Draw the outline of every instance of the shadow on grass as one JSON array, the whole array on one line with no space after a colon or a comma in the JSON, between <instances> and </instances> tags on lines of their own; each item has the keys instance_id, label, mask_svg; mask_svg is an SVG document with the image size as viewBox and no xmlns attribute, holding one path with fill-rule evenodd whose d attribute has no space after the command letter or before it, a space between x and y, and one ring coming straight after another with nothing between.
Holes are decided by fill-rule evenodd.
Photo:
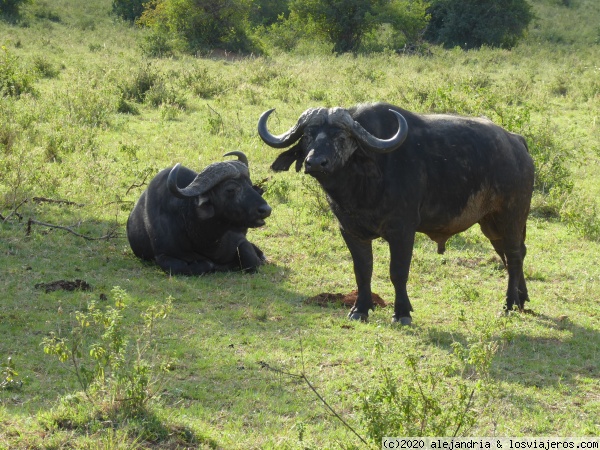
<instances>
[{"instance_id":1,"label":"shadow on grass","mask_svg":"<svg viewBox=\"0 0 600 450\"><path fill-rule=\"evenodd\" d=\"M87 401L82 393L64 396L53 409L48 412L42 413L40 422L45 429L54 433L60 433L64 432L69 435L68 440L75 443L79 437L97 440L109 439L115 432L120 436L119 440L135 448L197 448L201 444L205 448L218 448L218 444L211 439L203 436L186 426L165 420L151 408L147 407L142 410L132 412L114 405L94 405Z\"/></svg>"},{"instance_id":2,"label":"shadow on grass","mask_svg":"<svg viewBox=\"0 0 600 450\"><path fill-rule=\"evenodd\" d=\"M600 331L575 324L565 315L555 317L533 312L523 314L515 312L516 317L506 319L529 322L526 327L530 332L525 331L523 327L508 325L497 330L495 337L500 345L492 363L490 374L496 381L506 381L519 384L524 387L534 387L538 388L566 386L570 385L574 386L580 382L580 377L600 379L600 372L597 365L597 350L600 346ZM434 328L427 331L427 338L431 343L448 352L452 352L452 343L457 342L466 346L469 342L469 335L454 331L439 330ZM533 328L538 328L542 333L536 333Z\"/></svg>"}]
</instances>

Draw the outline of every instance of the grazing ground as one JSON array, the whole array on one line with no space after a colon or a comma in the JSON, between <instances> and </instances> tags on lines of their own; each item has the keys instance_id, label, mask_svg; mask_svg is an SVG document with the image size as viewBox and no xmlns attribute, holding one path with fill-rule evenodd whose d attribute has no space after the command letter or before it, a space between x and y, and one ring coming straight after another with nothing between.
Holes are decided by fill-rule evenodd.
<instances>
[{"instance_id":1,"label":"grazing ground","mask_svg":"<svg viewBox=\"0 0 600 450\"><path fill-rule=\"evenodd\" d=\"M143 55L144 31L112 19L109 1L85 2L64 1L32 4L22 25L0 22L0 73L22 92L0 98L0 439L1 448L365 448L358 436L379 449L378 435L458 433L473 436L597 436L600 432L600 277L599 173L600 39L597 28L600 13L594 1L534 2L538 18L527 40L512 51L489 49L471 51L432 49L432 56L287 54L223 58L221 54L154 59ZM415 111L484 115L527 138L538 169L537 188L528 225L525 272L531 298L527 313L501 314L508 275L477 226L451 239L443 256L436 254L436 244L420 234L417 238L408 289L415 312L411 328L391 325L392 306L378 307L366 323L348 322L347 307L339 299L356 289L350 257L318 185L302 173L273 174L268 168L278 153L262 144L255 130L259 115L268 108L278 108L269 123L275 133L288 129L305 109L313 106L345 106L382 99ZM273 213L263 228L251 230L248 237L266 253L269 262L255 275L220 274L198 277L173 277L134 257L125 238L125 222L133 205L155 172L179 162L198 171L232 149L248 154L252 179L262 184ZM48 350L48 338L75 340L96 310L121 312L108 321L114 334L130 341L133 359L113 372L132 375L127 386L144 387L143 394L119 391L127 381L82 394L81 371L73 362L90 360L89 349L62 362ZM387 243L377 240L373 289L385 303L393 304ZM170 299L171 309L148 328L139 314ZM112 412L135 395L143 395L143 414L121 415ZM150 386L134 377L136 354L148 361ZM405 425L389 424L364 405L376 406ZM414 414L409 421L394 406L403 401ZM354 429L356 435L327 409L323 399ZM87 344L103 342L100 334L90 334ZM429 402L416 391L425 386ZM157 361L169 358L165 372ZM448 415L448 426L437 423Z\"/></svg>"}]
</instances>

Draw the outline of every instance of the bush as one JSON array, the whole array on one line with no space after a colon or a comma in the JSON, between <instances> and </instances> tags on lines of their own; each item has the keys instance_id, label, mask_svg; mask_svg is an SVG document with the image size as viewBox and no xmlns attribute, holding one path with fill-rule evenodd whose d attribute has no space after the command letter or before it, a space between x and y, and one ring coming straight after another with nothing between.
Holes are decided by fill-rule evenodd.
<instances>
[{"instance_id":1,"label":"bush","mask_svg":"<svg viewBox=\"0 0 600 450\"><path fill-rule=\"evenodd\" d=\"M373 387L363 393L361 406L362 422L365 427L369 438L376 444L380 444L384 436L468 436L481 413L475 406L476 400L480 407L486 408L493 396L489 373L492 362L498 348L498 340L495 336L497 324L491 323L481 326L481 332L466 345L457 342L453 342L453 351L448 362L442 363L426 360L415 354L406 354L404 368L392 367L380 363L379 376ZM375 346L375 353L380 357L384 349L382 343L378 341Z\"/></svg>"},{"instance_id":2,"label":"bush","mask_svg":"<svg viewBox=\"0 0 600 450\"><path fill-rule=\"evenodd\" d=\"M153 87L159 83L162 83L161 75L149 65L146 65L133 73L118 86L123 99L130 100L140 103L144 103L147 94Z\"/></svg>"},{"instance_id":3,"label":"bush","mask_svg":"<svg viewBox=\"0 0 600 450\"><path fill-rule=\"evenodd\" d=\"M4 45L0 49L0 97L5 96L19 97L22 93L33 93L34 89L33 85L35 77L32 72L21 66L20 62L18 57L10 52Z\"/></svg>"},{"instance_id":4,"label":"bush","mask_svg":"<svg viewBox=\"0 0 600 450\"><path fill-rule=\"evenodd\" d=\"M333 1L317 0L294 0L290 5L290 10L305 23L308 17L319 34L329 39L333 45L334 52L339 53L358 51L365 37L376 32L382 25L386 24L397 34L391 36L391 45L401 45L398 41L398 35L402 36L402 46L408 41L416 41L426 24L426 7L424 2L420 0L409 1L405 0L396 0L390 1L376 0L367 2L360 0L337 0Z\"/></svg>"},{"instance_id":5,"label":"bush","mask_svg":"<svg viewBox=\"0 0 600 450\"><path fill-rule=\"evenodd\" d=\"M164 374L169 367L169 360L157 356L156 334L156 323L167 316L171 308L171 298L161 305L149 307L142 315L143 325L133 333L125 326L124 317L128 299L126 292L116 286L112 291L116 306L102 310L94 301L89 303L85 311L76 311L73 316L74 320L69 337L63 337L54 333L42 340L45 353L57 357L61 362L71 364L86 400L100 410L120 416L135 417L146 414L148 402L159 394L165 380ZM135 344L131 343L133 336Z\"/></svg>"},{"instance_id":6,"label":"bush","mask_svg":"<svg viewBox=\"0 0 600 450\"><path fill-rule=\"evenodd\" d=\"M162 36L165 41L175 38L179 38L186 43L188 51L195 52L217 48L221 48L231 51L240 51L249 52L258 50L247 33L251 0L155 0L146 5L143 13L138 22L152 29L155 34Z\"/></svg>"},{"instance_id":7,"label":"bush","mask_svg":"<svg viewBox=\"0 0 600 450\"><path fill-rule=\"evenodd\" d=\"M534 16L530 6L526 0L435 0L429 10L431 17L426 33L426 38L433 42L442 44L447 48L458 46L464 49L477 48L485 45L493 47L510 48L514 47L522 36Z\"/></svg>"},{"instance_id":8,"label":"bush","mask_svg":"<svg viewBox=\"0 0 600 450\"><path fill-rule=\"evenodd\" d=\"M0 0L0 14L10 17L11 16L18 16L20 6L30 2L30 0Z\"/></svg>"},{"instance_id":9,"label":"bush","mask_svg":"<svg viewBox=\"0 0 600 450\"><path fill-rule=\"evenodd\" d=\"M112 0L112 9L113 13L122 18L128 21L133 22L139 18L142 14L144 10L144 3L148 2L145 0Z\"/></svg>"}]
</instances>

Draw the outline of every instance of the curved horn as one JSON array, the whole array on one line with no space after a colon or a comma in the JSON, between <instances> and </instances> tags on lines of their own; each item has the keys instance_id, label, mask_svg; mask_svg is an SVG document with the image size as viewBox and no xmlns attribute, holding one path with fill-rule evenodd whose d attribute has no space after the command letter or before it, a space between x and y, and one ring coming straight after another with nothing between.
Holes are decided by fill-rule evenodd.
<instances>
[{"instance_id":1,"label":"curved horn","mask_svg":"<svg viewBox=\"0 0 600 450\"><path fill-rule=\"evenodd\" d=\"M267 122L268 118L275 108L263 112L259 119L258 126L258 133L262 140L268 145L275 148L284 148L289 146L299 140L314 108L306 110L300 117L297 123L285 133L277 136L271 134L267 129Z\"/></svg>"},{"instance_id":2,"label":"curved horn","mask_svg":"<svg viewBox=\"0 0 600 450\"><path fill-rule=\"evenodd\" d=\"M225 156L237 156L239 161L243 163L247 168L249 164L247 156L242 152L240 151L232 151L222 155Z\"/></svg>"},{"instance_id":3,"label":"curved horn","mask_svg":"<svg viewBox=\"0 0 600 450\"><path fill-rule=\"evenodd\" d=\"M399 147L403 143L407 136L408 132L408 125L402 114L394 110L388 110L395 114L399 127L395 135L389 139L381 139L374 136L363 128L358 122L354 121L351 130L353 134L363 145L367 149L379 153L388 153L393 151Z\"/></svg>"},{"instance_id":4,"label":"curved horn","mask_svg":"<svg viewBox=\"0 0 600 450\"><path fill-rule=\"evenodd\" d=\"M170 171L167 181L167 186L170 192L175 196L179 198L184 199L201 195L208 191L222 181L229 178L236 178L248 169L238 161L216 162L208 166L199 174L195 178L187 187L183 188L178 187L177 182L177 177L181 164L176 164Z\"/></svg>"}]
</instances>

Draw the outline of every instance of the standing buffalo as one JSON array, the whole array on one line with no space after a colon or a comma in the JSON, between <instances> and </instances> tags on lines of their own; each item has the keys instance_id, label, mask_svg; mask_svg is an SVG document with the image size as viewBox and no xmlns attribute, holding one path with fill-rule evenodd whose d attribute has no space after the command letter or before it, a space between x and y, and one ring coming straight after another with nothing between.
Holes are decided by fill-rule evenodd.
<instances>
[{"instance_id":1,"label":"standing buffalo","mask_svg":"<svg viewBox=\"0 0 600 450\"><path fill-rule=\"evenodd\" d=\"M272 209L261 196L262 191L251 183L246 155L236 151L225 154L237 156L239 161L234 160L210 164L199 174L178 164L172 168L164 169L153 179L132 210L127 223L128 240L135 255L143 259L155 261L165 272L173 274L200 275L208 272L234 270L255 271L265 260L263 252L246 239L248 228L263 226Z\"/></svg>"},{"instance_id":2,"label":"standing buffalo","mask_svg":"<svg viewBox=\"0 0 600 450\"><path fill-rule=\"evenodd\" d=\"M371 282L373 266L372 240L382 236L389 244L391 258L390 274L395 290L395 307L393 321L410 325L412 308L406 288L416 231L424 233L438 243L438 253L444 253L446 240L477 222L507 267L509 276L505 310L511 310L515 304L521 311L528 296L523 271L523 262L526 252L524 241L534 179L534 166L523 137L506 131L487 119L462 117L451 115L418 115L388 104L377 103L349 108L311 108L302 113L296 125L277 137L267 130L267 120L273 110L266 111L259 119L258 132L264 142L275 149L297 144L278 156L272 165L274 171L288 170L293 162L298 172L302 167L319 182L326 193L331 209L338 219L343 237L351 253L358 290L358 297L349 315L351 319L366 320L373 305L371 298Z\"/></svg>"}]
</instances>

